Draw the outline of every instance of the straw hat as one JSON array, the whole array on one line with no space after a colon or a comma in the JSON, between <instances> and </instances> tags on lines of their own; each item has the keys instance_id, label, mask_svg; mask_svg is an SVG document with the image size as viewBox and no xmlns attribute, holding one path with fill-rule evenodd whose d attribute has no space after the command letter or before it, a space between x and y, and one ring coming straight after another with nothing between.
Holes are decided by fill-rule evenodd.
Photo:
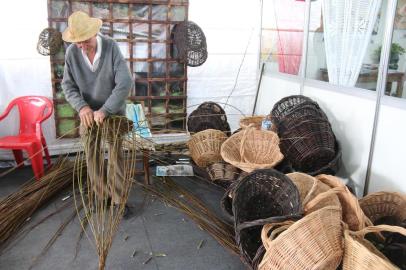
<instances>
[{"instance_id":1,"label":"straw hat","mask_svg":"<svg viewBox=\"0 0 406 270\"><path fill-rule=\"evenodd\" d=\"M102 25L102 20L97 18L91 18L86 12L78 11L71 14L68 19L68 27L64 31L62 35L63 40L67 42L74 43L83 41L87 40L96 35L99 31Z\"/></svg>"}]
</instances>

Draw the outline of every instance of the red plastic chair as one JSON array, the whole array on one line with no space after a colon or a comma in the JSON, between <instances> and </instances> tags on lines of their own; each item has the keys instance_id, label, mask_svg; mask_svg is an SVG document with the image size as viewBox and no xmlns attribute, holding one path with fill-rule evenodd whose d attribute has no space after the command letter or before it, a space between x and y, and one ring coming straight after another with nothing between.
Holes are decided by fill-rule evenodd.
<instances>
[{"instance_id":1,"label":"red plastic chair","mask_svg":"<svg viewBox=\"0 0 406 270\"><path fill-rule=\"evenodd\" d=\"M6 117L14 106L17 105L18 107L20 118L20 122L19 135L15 136L0 137L0 148L7 149L12 149L16 161L19 166L23 166L23 157L22 150L26 150L31 161L35 177L39 180L44 175L44 169L42 151L44 151L48 167L50 167L51 163L48 149L42 132L41 123L50 117L53 111L53 104L48 98L40 96L22 96L11 101L5 111L0 117L0 121Z\"/></svg>"}]
</instances>

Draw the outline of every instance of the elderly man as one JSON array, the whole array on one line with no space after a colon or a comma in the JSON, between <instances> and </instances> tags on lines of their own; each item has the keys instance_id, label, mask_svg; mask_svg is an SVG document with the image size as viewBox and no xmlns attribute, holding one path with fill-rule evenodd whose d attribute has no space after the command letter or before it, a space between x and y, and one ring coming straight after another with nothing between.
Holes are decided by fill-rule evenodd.
<instances>
[{"instance_id":1,"label":"elderly man","mask_svg":"<svg viewBox=\"0 0 406 270\"><path fill-rule=\"evenodd\" d=\"M109 148L108 180L104 177L104 173L97 168L104 159L99 150L100 146L100 140L96 139L95 128L91 128L94 123L101 124L105 118L111 115L125 115L125 100L133 84L130 72L116 42L110 38L98 34L103 22L99 19L90 17L86 13L79 11L73 13L68 20L68 26L63 33L62 37L64 41L72 43L66 51L64 74L62 86L66 99L79 114L81 122L81 135L84 139L93 141L85 151L88 168L88 174L94 190L97 196L104 199L110 197L113 203L119 205L123 192L122 182L124 178L123 163L120 152L121 143L115 143L116 149ZM124 213L128 213L127 205Z\"/></svg>"}]
</instances>

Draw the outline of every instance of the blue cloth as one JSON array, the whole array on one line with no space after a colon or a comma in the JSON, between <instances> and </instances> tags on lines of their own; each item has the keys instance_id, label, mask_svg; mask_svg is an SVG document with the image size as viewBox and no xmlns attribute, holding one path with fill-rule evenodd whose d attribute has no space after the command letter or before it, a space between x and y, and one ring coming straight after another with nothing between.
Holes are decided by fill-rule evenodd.
<instances>
[{"instance_id":1,"label":"blue cloth","mask_svg":"<svg viewBox=\"0 0 406 270\"><path fill-rule=\"evenodd\" d=\"M126 107L126 117L134 122L134 126L133 131L139 136L144 138L151 137L152 135L149 128L147 119L146 118L141 104L127 104Z\"/></svg>"}]
</instances>

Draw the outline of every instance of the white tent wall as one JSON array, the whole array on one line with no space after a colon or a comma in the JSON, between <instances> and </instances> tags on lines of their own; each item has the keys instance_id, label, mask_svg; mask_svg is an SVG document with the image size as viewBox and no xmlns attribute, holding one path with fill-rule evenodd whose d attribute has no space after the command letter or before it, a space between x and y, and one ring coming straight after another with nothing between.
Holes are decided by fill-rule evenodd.
<instances>
[{"instance_id":1,"label":"white tent wall","mask_svg":"<svg viewBox=\"0 0 406 270\"><path fill-rule=\"evenodd\" d=\"M238 128L238 121L242 113L249 114L252 109L256 89L259 52L259 9L260 1L248 2L244 0L223 0L219 1L209 0L190 0L189 13L189 20L196 22L204 31L207 39L209 56L207 62L200 67L188 68L188 114L194 109L196 105L208 100L230 104L224 108L229 115L229 121L232 129ZM39 55L36 50L36 45L39 33L47 26L47 1L41 0L23 0L21 1L9 1L5 7L0 9L0 20L1 26L0 33L4 38L0 46L0 111L3 112L9 102L16 97L24 95L40 95L52 98L51 79L49 57ZM72 146L72 140L55 140L55 125L53 117L42 126L52 155L62 153ZM18 112L12 112L6 120L0 122L0 136L18 133ZM0 150L0 160L13 158L11 151ZM19 15L15 16L14 12L9 12L19 10ZM173 140L174 136L169 136L165 139ZM25 21L21 18L31 18Z\"/></svg>"}]
</instances>

